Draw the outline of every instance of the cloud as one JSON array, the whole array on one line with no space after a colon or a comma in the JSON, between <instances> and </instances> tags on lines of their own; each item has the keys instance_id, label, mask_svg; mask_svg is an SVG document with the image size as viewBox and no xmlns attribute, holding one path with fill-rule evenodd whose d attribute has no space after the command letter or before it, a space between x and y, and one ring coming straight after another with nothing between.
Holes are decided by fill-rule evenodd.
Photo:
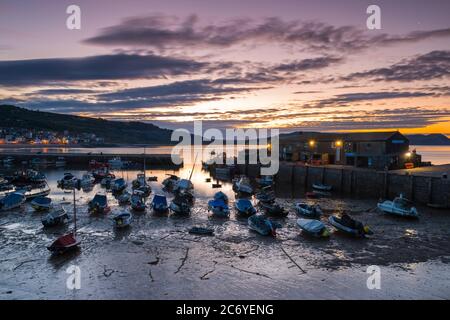
<instances>
[{"instance_id":1,"label":"cloud","mask_svg":"<svg viewBox=\"0 0 450 320\"><path fill-rule=\"evenodd\" d=\"M414 57L392 65L388 67L374 69L362 72L353 73L342 78L342 80L352 80L367 79L373 81L394 81L407 82L419 80L424 80L441 79L450 76L450 51L432 51L432 52Z\"/></svg>"},{"instance_id":2,"label":"cloud","mask_svg":"<svg viewBox=\"0 0 450 320\"><path fill-rule=\"evenodd\" d=\"M310 70L315 70L325 68L333 64L343 61L343 58L331 57L324 56L326 57L321 57L308 59L298 60L287 63L281 64L273 68L274 71L290 72L294 72Z\"/></svg>"},{"instance_id":3,"label":"cloud","mask_svg":"<svg viewBox=\"0 0 450 320\"><path fill-rule=\"evenodd\" d=\"M67 82L85 80L111 80L128 79L151 78L162 78L168 76L197 73L204 68L207 64L190 60L168 57L152 55L144 55L117 54L115 55L103 55L75 58L64 58L0 61L0 84L6 86L12 86L46 84L54 82Z\"/></svg>"},{"instance_id":4,"label":"cloud","mask_svg":"<svg viewBox=\"0 0 450 320\"><path fill-rule=\"evenodd\" d=\"M215 48L224 48L239 44L246 44L279 43L289 45L302 45L306 49L316 51L325 51L334 50L338 52L347 51L357 51L379 45L390 45L408 42L415 42L427 39L441 37L450 37L450 28L425 31L417 31L402 35L391 35L385 34L371 35L364 30L351 26L334 26L319 22L306 22L298 20L286 21L277 17L271 17L257 20L246 17L238 19L233 19L212 24L202 23L196 15L192 15L185 18L163 15L149 15L125 19L119 24L102 29L98 35L84 40L84 43L107 46L150 47L162 51L170 49Z\"/></svg>"}]
</instances>

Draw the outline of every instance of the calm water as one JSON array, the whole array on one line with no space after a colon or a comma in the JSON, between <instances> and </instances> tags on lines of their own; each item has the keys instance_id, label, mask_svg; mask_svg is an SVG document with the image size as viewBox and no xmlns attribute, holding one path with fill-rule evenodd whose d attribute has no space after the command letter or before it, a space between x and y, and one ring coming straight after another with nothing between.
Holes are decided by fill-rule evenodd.
<instances>
[{"instance_id":1,"label":"calm water","mask_svg":"<svg viewBox=\"0 0 450 320\"><path fill-rule=\"evenodd\" d=\"M18 148L0 148L0 152L27 152L60 153L62 154L67 153L87 153L120 154L140 154L144 153L144 147L119 147L97 148L81 148L83 147L59 148L51 147L45 148L39 147L35 148L27 147L20 147ZM422 161L431 161L434 165L442 164L446 164L450 163L450 146L411 146L410 150L416 149L418 153L422 155ZM173 146L158 146L156 147L146 147L146 154L170 154L172 150ZM228 148L225 150L228 154L232 154L232 148Z\"/></svg>"}]
</instances>

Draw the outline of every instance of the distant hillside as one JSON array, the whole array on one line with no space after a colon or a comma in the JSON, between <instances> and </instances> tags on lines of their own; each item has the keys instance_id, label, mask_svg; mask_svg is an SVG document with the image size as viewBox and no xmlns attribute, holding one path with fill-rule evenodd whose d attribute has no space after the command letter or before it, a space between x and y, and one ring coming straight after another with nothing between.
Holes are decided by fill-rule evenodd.
<instances>
[{"instance_id":1,"label":"distant hillside","mask_svg":"<svg viewBox=\"0 0 450 320\"><path fill-rule=\"evenodd\" d=\"M407 137L410 141L410 145L450 145L450 139L446 136L442 134L430 134L426 135L420 134L416 134L412 135L407 135Z\"/></svg>"},{"instance_id":2,"label":"distant hillside","mask_svg":"<svg viewBox=\"0 0 450 320\"><path fill-rule=\"evenodd\" d=\"M162 129L154 125L141 122L129 122L109 121L102 119L91 118L36 111L30 110L9 105L0 105L0 127L33 128L39 130L44 130L62 132L67 130L71 133L81 134L82 133L91 133L104 138L106 143L143 144L173 144L170 140L172 131L167 129Z\"/></svg>"}]
</instances>

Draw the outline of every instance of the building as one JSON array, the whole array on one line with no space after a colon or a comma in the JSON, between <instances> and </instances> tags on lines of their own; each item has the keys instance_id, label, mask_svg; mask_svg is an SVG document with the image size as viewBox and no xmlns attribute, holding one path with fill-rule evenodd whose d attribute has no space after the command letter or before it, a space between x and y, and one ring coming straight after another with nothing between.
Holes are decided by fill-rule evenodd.
<instances>
[{"instance_id":1,"label":"building","mask_svg":"<svg viewBox=\"0 0 450 320\"><path fill-rule=\"evenodd\" d=\"M378 169L393 169L404 168L406 163L420 163L420 156L409 152L409 140L397 130L390 132L368 132L346 133L330 133L300 132L284 135L280 137L280 156L281 160L290 161L296 161L318 165L325 164L335 164Z\"/></svg>"}]
</instances>

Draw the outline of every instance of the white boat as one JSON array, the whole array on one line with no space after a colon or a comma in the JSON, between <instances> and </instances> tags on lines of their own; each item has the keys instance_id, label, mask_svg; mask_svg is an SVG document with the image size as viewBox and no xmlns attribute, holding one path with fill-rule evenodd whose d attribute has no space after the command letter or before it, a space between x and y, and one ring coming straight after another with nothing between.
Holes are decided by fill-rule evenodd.
<instances>
[{"instance_id":1,"label":"white boat","mask_svg":"<svg viewBox=\"0 0 450 320\"><path fill-rule=\"evenodd\" d=\"M387 200L383 202L378 203L377 207L382 211L389 214L398 215L396 216L413 217L418 218L419 214L417 210L413 205L411 201L403 197L403 195L398 196L393 201Z\"/></svg>"},{"instance_id":2,"label":"white boat","mask_svg":"<svg viewBox=\"0 0 450 320\"><path fill-rule=\"evenodd\" d=\"M233 186L233 190L237 193L242 193L251 195L252 193L253 195L253 189L248 178L243 176L239 180L234 182Z\"/></svg>"},{"instance_id":3,"label":"white boat","mask_svg":"<svg viewBox=\"0 0 450 320\"><path fill-rule=\"evenodd\" d=\"M30 200L39 197L44 197L49 195L51 191L51 190L47 183L34 187L30 186L29 186L21 188L16 190L16 192L21 192L25 196L26 200Z\"/></svg>"},{"instance_id":4,"label":"white boat","mask_svg":"<svg viewBox=\"0 0 450 320\"><path fill-rule=\"evenodd\" d=\"M95 179L91 173L86 173L82 176L80 184L82 188L88 186L93 185L95 183Z\"/></svg>"},{"instance_id":5,"label":"white boat","mask_svg":"<svg viewBox=\"0 0 450 320\"><path fill-rule=\"evenodd\" d=\"M70 189L74 187L77 184L78 180L73 174L69 173L64 173L64 177L56 182L59 188L66 189Z\"/></svg>"},{"instance_id":6,"label":"white boat","mask_svg":"<svg viewBox=\"0 0 450 320\"><path fill-rule=\"evenodd\" d=\"M117 228L124 228L130 226L132 220L132 216L130 212L124 211L122 212L120 212L114 216L113 215L114 226Z\"/></svg>"},{"instance_id":7,"label":"white boat","mask_svg":"<svg viewBox=\"0 0 450 320\"><path fill-rule=\"evenodd\" d=\"M332 190L332 186L319 183L315 183L312 185L313 189L315 189L321 191L330 191Z\"/></svg>"},{"instance_id":8,"label":"white boat","mask_svg":"<svg viewBox=\"0 0 450 320\"><path fill-rule=\"evenodd\" d=\"M297 222L298 227L306 233L315 237L321 238L325 238L329 236L329 231L326 227L321 221L312 219L298 219Z\"/></svg>"},{"instance_id":9,"label":"white boat","mask_svg":"<svg viewBox=\"0 0 450 320\"><path fill-rule=\"evenodd\" d=\"M52 203L52 199L48 197L42 196L41 197L37 197L32 200L30 204L36 211L46 211L50 210L53 206Z\"/></svg>"}]
</instances>

